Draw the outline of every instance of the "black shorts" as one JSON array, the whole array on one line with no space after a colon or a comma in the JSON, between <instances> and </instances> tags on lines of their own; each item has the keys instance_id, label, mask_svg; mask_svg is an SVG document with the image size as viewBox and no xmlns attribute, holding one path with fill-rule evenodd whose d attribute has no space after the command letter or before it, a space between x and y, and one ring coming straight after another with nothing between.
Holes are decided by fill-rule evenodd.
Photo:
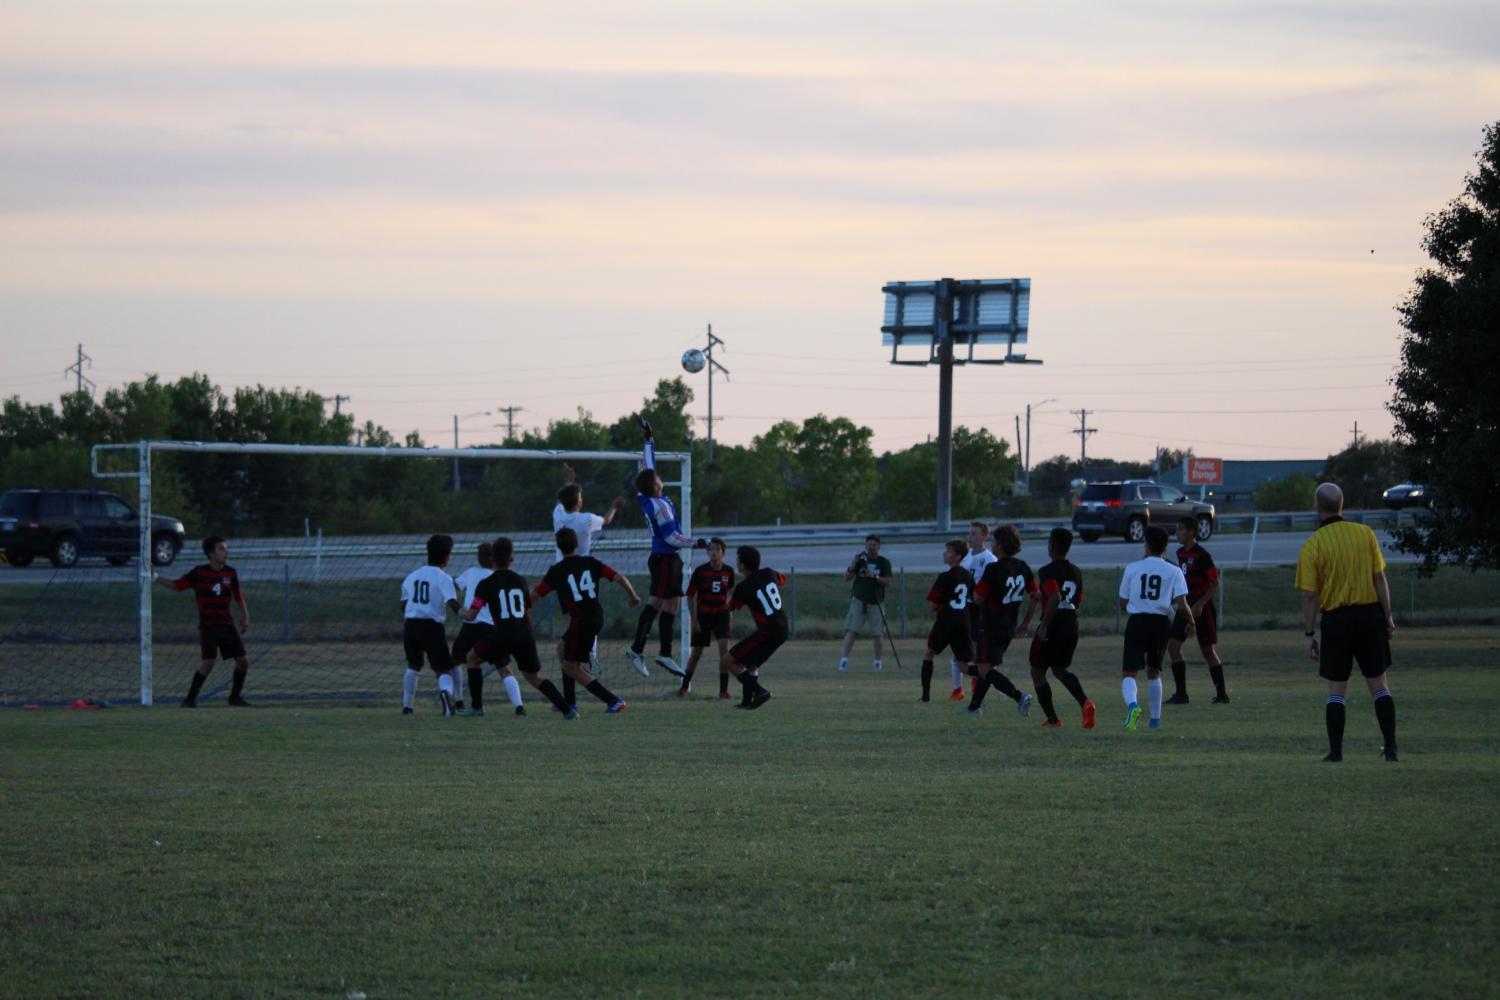
<instances>
[{"instance_id":1,"label":"black shorts","mask_svg":"<svg viewBox=\"0 0 1500 1000\"><path fill-rule=\"evenodd\" d=\"M986 616L983 620L979 641L976 646L976 662L999 666L1003 661L1003 656L1015 636L1015 622L995 616Z\"/></svg>"},{"instance_id":2,"label":"black shorts","mask_svg":"<svg viewBox=\"0 0 1500 1000\"><path fill-rule=\"evenodd\" d=\"M404 625L403 642L408 668L419 671L423 664L424 657L435 673L441 675L452 668L451 652L447 643L444 623L428 619L407 618Z\"/></svg>"},{"instance_id":3,"label":"black shorts","mask_svg":"<svg viewBox=\"0 0 1500 1000\"><path fill-rule=\"evenodd\" d=\"M231 624L200 625L200 651L202 661L213 661L219 659L232 659L246 656L245 650L239 630Z\"/></svg>"},{"instance_id":4,"label":"black shorts","mask_svg":"<svg viewBox=\"0 0 1500 1000\"><path fill-rule=\"evenodd\" d=\"M513 658L522 673L540 674L542 667L533 632L530 628L502 630L487 627L489 634L477 641L472 648L481 661L492 663L498 667L506 667Z\"/></svg>"},{"instance_id":5,"label":"black shorts","mask_svg":"<svg viewBox=\"0 0 1500 1000\"><path fill-rule=\"evenodd\" d=\"M1055 614L1047 628L1048 636L1046 640L1034 638L1030 650L1029 662L1032 667L1040 669L1054 668L1067 670L1071 665L1078 641L1078 623L1075 613Z\"/></svg>"},{"instance_id":6,"label":"black shorts","mask_svg":"<svg viewBox=\"0 0 1500 1000\"><path fill-rule=\"evenodd\" d=\"M650 597L666 600L682 596L682 585L683 565L682 560L677 553L665 554L653 554L648 557L648 566L650 577Z\"/></svg>"},{"instance_id":7,"label":"black shorts","mask_svg":"<svg viewBox=\"0 0 1500 1000\"><path fill-rule=\"evenodd\" d=\"M973 658L973 647L970 635L970 623L968 619L943 616L936 620L926 639L927 648L935 654L941 652L946 648L951 648L953 659L966 663Z\"/></svg>"},{"instance_id":8,"label":"black shorts","mask_svg":"<svg viewBox=\"0 0 1500 1000\"><path fill-rule=\"evenodd\" d=\"M594 605L590 608L576 610L569 615L568 625L562 639L563 645L563 658L565 662L585 664L589 663L595 642L603 627L604 617L602 606Z\"/></svg>"},{"instance_id":9,"label":"black shorts","mask_svg":"<svg viewBox=\"0 0 1500 1000\"><path fill-rule=\"evenodd\" d=\"M466 664L469 651L479 642L488 638L494 630L494 625L475 621L464 623L461 627L452 645L452 662L454 666L460 666Z\"/></svg>"},{"instance_id":10,"label":"black shorts","mask_svg":"<svg viewBox=\"0 0 1500 1000\"><path fill-rule=\"evenodd\" d=\"M1207 648L1217 644L1216 616L1214 605L1210 602L1204 605L1202 612L1196 617L1195 639L1201 648ZM1179 612L1173 619L1170 638L1180 642L1185 641L1188 637L1186 632L1187 617Z\"/></svg>"},{"instance_id":11,"label":"black shorts","mask_svg":"<svg viewBox=\"0 0 1500 1000\"><path fill-rule=\"evenodd\" d=\"M1128 620L1125 628L1122 667L1123 672L1137 671L1143 668L1160 671L1166 646L1172 632L1172 621L1166 615L1154 614L1132 614Z\"/></svg>"},{"instance_id":12,"label":"black shorts","mask_svg":"<svg viewBox=\"0 0 1500 1000\"><path fill-rule=\"evenodd\" d=\"M757 668L764 664L777 649L786 641L788 634L786 625L774 626L769 624L759 627L756 631L733 646L730 651L731 658L744 667Z\"/></svg>"},{"instance_id":13,"label":"black shorts","mask_svg":"<svg viewBox=\"0 0 1500 1000\"><path fill-rule=\"evenodd\" d=\"M1367 678L1378 677L1390 667L1391 657L1384 612L1378 604L1349 606L1325 612L1322 618L1319 667L1319 676L1331 682L1346 682L1351 676L1354 663L1358 662L1361 674Z\"/></svg>"},{"instance_id":14,"label":"black shorts","mask_svg":"<svg viewBox=\"0 0 1500 1000\"><path fill-rule=\"evenodd\" d=\"M691 648L707 648L714 639L727 639L730 632L731 614L727 611L700 613L696 618L690 644Z\"/></svg>"}]
</instances>

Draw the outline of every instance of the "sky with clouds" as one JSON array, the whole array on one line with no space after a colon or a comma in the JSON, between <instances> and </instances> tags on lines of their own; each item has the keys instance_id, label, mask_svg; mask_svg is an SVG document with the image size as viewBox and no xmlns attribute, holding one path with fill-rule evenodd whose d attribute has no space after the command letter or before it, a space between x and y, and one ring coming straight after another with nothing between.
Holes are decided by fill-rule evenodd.
<instances>
[{"instance_id":1,"label":"sky with clouds","mask_svg":"<svg viewBox=\"0 0 1500 1000\"><path fill-rule=\"evenodd\" d=\"M936 370L890 366L879 339L884 281L1027 276L1032 278L1031 354L1045 365L970 368L956 375L956 421L1014 439L1016 414L1035 403L1033 457L1078 451L1076 410L1089 409L1091 454L1148 459L1155 444L1233 458L1320 457L1347 445L1353 428L1382 437L1400 334L1395 310L1421 264L1422 219L1457 194L1500 98L1500 7L1491 3L1143 3L623 2L93 2L3 0L0 28L0 395L54 401L79 341L101 386L203 371L223 386L264 383L349 395L356 416L448 445L457 414L464 446L496 440L494 409L518 405L527 427L587 409L606 421L635 408L712 322L732 380L715 384L716 438L743 443L778 419L838 413L874 428L876 450L903 448L936 432Z\"/></svg>"}]
</instances>

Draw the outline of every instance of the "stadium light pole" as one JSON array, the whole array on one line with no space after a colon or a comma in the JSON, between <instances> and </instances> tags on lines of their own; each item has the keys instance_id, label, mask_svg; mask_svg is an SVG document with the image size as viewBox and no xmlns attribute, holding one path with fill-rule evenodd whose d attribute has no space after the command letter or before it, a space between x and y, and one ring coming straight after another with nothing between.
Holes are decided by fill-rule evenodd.
<instances>
[{"instance_id":1,"label":"stadium light pole","mask_svg":"<svg viewBox=\"0 0 1500 1000\"><path fill-rule=\"evenodd\" d=\"M459 421L476 417L493 415L493 411L478 411L462 416L455 414L453 420L454 448L459 449ZM456 493L460 491L459 459L455 455L452 466L452 491Z\"/></svg>"},{"instance_id":2,"label":"stadium light pole","mask_svg":"<svg viewBox=\"0 0 1500 1000\"><path fill-rule=\"evenodd\" d=\"M937 444L936 527L943 533L951 528L953 367L958 364L1042 364L1040 360L1016 353L1014 347L1026 344L1029 321L1030 279L957 280L947 277L936 281L888 282L882 289L886 301L884 321L881 328L885 343L892 347L891 364L939 365L939 428ZM928 354L922 360L902 360L898 355L902 343L926 345ZM975 345L1006 344L1007 352L1003 358L975 358ZM962 358L955 354L958 343L967 347Z\"/></svg>"}]
</instances>

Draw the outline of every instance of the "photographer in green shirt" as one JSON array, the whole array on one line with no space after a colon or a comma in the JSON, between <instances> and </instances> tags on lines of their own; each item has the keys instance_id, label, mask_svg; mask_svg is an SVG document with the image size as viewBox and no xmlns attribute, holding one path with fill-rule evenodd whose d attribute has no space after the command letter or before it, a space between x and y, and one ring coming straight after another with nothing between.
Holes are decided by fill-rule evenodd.
<instances>
[{"instance_id":1,"label":"photographer in green shirt","mask_svg":"<svg viewBox=\"0 0 1500 1000\"><path fill-rule=\"evenodd\" d=\"M844 574L844 579L852 582L851 599L845 622L842 653L838 669L842 672L847 670L849 656L858 633L863 632L873 637L874 649L873 668L878 671L882 668L882 633L884 619L881 607L887 588L893 581L893 571L889 560L880 555L880 538L872 534L866 537L864 550L858 554Z\"/></svg>"}]
</instances>

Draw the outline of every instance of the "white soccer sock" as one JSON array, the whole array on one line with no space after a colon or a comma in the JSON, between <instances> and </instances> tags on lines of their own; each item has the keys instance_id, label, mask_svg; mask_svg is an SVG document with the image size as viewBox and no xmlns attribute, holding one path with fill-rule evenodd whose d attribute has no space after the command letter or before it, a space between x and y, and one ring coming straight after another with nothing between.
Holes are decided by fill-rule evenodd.
<instances>
[{"instance_id":1,"label":"white soccer sock","mask_svg":"<svg viewBox=\"0 0 1500 1000\"><path fill-rule=\"evenodd\" d=\"M403 693L402 708L412 708L420 675L419 671L407 668L403 680Z\"/></svg>"},{"instance_id":2,"label":"white soccer sock","mask_svg":"<svg viewBox=\"0 0 1500 1000\"><path fill-rule=\"evenodd\" d=\"M1159 720L1161 717L1163 701L1163 683L1161 678L1148 680L1148 693L1150 709L1150 718Z\"/></svg>"},{"instance_id":3,"label":"white soccer sock","mask_svg":"<svg viewBox=\"0 0 1500 1000\"><path fill-rule=\"evenodd\" d=\"M439 675L438 682L440 691L448 694L451 698L453 695L453 679L450 673L445 672Z\"/></svg>"},{"instance_id":4,"label":"white soccer sock","mask_svg":"<svg viewBox=\"0 0 1500 1000\"><path fill-rule=\"evenodd\" d=\"M964 682L963 683L964 671L960 664L955 659L950 661L950 669L952 680L953 689L962 689Z\"/></svg>"},{"instance_id":5,"label":"white soccer sock","mask_svg":"<svg viewBox=\"0 0 1500 1000\"><path fill-rule=\"evenodd\" d=\"M1127 707L1133 704L1138 704L1138 693L1137 682L1135 678L1130 676L1126 676L1122 679L1121 688L1122 696Z\"/></svg>"},{"instance_id":6,"label":"white soccer sock","mask_svg":"<svg viewBox=\"0 0 1500 1000\"><path fill-rule=\"evenodd\" d=\"M462 700L464 687L463 678L464 675L463 668L456 666L449 671L450 678L452 678L455 700Z\"/></svg>"},{"instance_id":7,"label":"white soccer sock","mask_svg":"<svg viewBox=\"0 0 1500 1000\"><path fill-rule=\"evenodd\" d=\"M508 698L513 706L518 707L522 706L522 693L517 679L514 676L508 675L503 678L503 682Z\"/></svg>"},{"instance_id":8,"label":"white soccer sock","mask_svg":"<svg viewBox=\"0 0 1500 1000\"><path fill-rule=\"evenodd\" d=\"M873 668L876 670L880 670L882 667L882 659L875 659L873 662Z\"/></svg>"}]
</instances>

